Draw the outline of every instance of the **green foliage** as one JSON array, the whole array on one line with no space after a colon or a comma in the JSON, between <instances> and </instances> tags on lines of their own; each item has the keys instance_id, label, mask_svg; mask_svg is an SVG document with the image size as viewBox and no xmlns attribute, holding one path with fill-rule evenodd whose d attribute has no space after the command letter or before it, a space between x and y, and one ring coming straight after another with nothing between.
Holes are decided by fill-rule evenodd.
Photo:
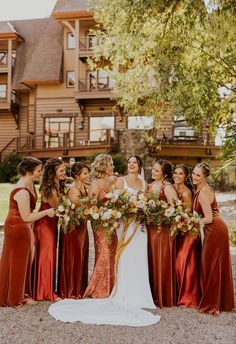
<instances>
[{"instance_id":1,"label":"green foliage","mask_svg":"<svg viewBox=\"0 0 236 344\"><path fill-rule=\"evenodd\" d=\"M21 155L13 154L11 155L9 155L9 156L4 162L0 164L0 182L13 182L17 181L17 165L19 164L22 159Z\"/></svg>"},{"instance_id":2,"label":"green foliage","mask_svg":"<svg viewBox=\"0 0 236 344\"><path fill-rule=\"evenodd\" d=\"M114 171L121 175L124 175L127 169L127 162L125 156L120 153L116 153L118 154L112 154L112 156L115 168L114 167Z\"/></svg>"},{"instance_id":3,"label":"green foliage","mask_svg":"<svg viewBox=\"0 0 236 344\"><path fill-rule=\"evenodd\" d=\"M90 62L91 68L102 68L107 70L115 81L115 91L117 95L119 104L126 113L153 115L158 126L164 116L176 114L184 115L189 125L199 128L203 126L207 117L213 135L220 125L228 126L232 121L232 114L235 110L236 74L235 51L236 42L235 7L235 0L215 0L210 2L207 9L203 0L90 0L98 25L95 32L100 42L95 52L95 56ZM219 89L224 87L227 91L226 97L220 94ZM104 59L109 62L104 68Z\"/></svg>"}]
</instances>

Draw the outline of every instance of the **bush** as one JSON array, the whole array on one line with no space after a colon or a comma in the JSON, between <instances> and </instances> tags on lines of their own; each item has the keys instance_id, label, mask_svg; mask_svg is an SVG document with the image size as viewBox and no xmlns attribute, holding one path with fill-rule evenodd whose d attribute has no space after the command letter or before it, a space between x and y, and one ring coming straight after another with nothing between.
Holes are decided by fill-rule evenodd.
<instances>
[{"instance_id":1,"label":"bush","mask_svg":"<svg viewBox=\"0 0 236 344\"><path fill-rule=\"evenodd\" d=\"M22 159L23 158L19 155L15 154L12 154L8 156L8 157L4 162L0 164L0 182L13 182L17 181L17 166L20 162Z\"/></svg>"}]
</instances>

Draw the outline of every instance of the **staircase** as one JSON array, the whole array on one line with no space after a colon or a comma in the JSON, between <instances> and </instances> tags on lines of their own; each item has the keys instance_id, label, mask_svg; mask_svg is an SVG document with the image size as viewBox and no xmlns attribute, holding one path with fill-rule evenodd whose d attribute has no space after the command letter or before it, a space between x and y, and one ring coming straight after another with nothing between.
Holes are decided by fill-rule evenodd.
<instances>
[{"instance_id":1,"label":"staircase","mask_svg":"<svg viewBox=\"0 0 236 344\"><path fill-rule=\"evenodd\" d=\"M1 163L11 154L16 153L17 149L17 138L14 138L10 140L7 144L0 152L0 163Z\"/></svg>"}]
</instances>

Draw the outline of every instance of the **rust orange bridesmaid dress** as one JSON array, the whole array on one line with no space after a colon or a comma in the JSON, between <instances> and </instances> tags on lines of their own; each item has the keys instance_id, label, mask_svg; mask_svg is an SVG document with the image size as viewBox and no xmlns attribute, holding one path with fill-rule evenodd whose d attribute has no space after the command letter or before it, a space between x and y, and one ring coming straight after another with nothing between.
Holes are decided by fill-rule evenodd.
<instances>
[{"instance_id":1,"label":"rust orange bridesmaid dress","mask_svg":"<svg viewBox=\"0 0 236 344\"><path fill-rule=\"evenodd\" d=\"M19 212L17 203L14 199L14 196L19 190L24 189L28 191L30 195L30 207L32 212L35 208L36 204L36 200L32 193L26 188L17 188L12 191L10 195L9 208L9 212L4 225L4 240L3 249L0 262L0 306L18 307L22 305L26 297L32 297L31 286L31 274L32 264L31 245L33 233L32 224L30 223L23 222Z\"/></svg>"},{"instance_id":2,"label":"rust orange bridesmaid dress","mask_svg":"<svg viewBox=\"0 0 236 344\"><path fill-rule=\"evenodd\" d=\"M183 235L179 234L176 239L177 248L176 249L176 267L177 289L177 305L180 306L192 307L196 308L199 304L201 291L200 290L200 280L199 271L200 261L201 245L201 241L199 236L189 234ZM183 201L182 197L180 193L178 194L179 199Z\"/></svg>"},{"instance_id":3,"label":"rust orange bridesmaid dress","mask_svg":"<svg viewBox=\"0 0 236 344\"><path fill-rule=\"evenodd\" d=\"M199 310L202 312L206 312L216 316L221 311L232 311L234 308L234 297L233 286L232 271L229 247L229 243L228 230L227 226L219 215L218 207L215 196L212 204L211 204L213 219L212 223L204 225L204 238L201 257L201 266L200 279L202 292L202 296L199 305ZM195 194L193 208L197 211L200 216L204 217L203 211L199 199L199 191Z\"/></svg>"},{"instance_id":4,"label":"rust orange bridesmaid dress","mask_svg":"<svg viewBox=\"0 0 236 344\"><path fill-rule=\"evenodd\" d=\"M161 307L171 307L176 305L176 277L175 268L176 246L176 238L171 237L168 225L162 226L161 230L158 232L156 225L150 225L148 231L148 250L149 272L149 277L152 294L155 305ZM159 199L162 200L167 201L164 191L166 185L163 185L160 190Z\"/></svg>"},{"instance_id":5,"label":"rust orange bridesmaid dress","mask_svg":"<svg viewBox=\"0 0 236 344\"><path fill-rule=\"evenodd\" d=\"M87 286L88 278L88 265L89 245L89 241L87 227L86 223L79 225L74 229L69 231L66 234L62 233L61 236L61 243L60 276L60 297L65 298L70 298L77 299L82 297L84 293ZM81 197L87 196L86 194L82 195L81 193Z\"/></svg>"},{"instance_id":6,"label":"rust orange bridesmaid dress","mask_svg":"<svg viewBox=\"0 0 236 344\"><path fill-rule=\"evenodd\" d=\"M94 238L95 254L95 258L94 269L91 278L85 292L83 296L85 297L102 298L107 298L110 294L113 288L115 280L115 256L117 244L117 237L115 233L112 237L108 240L104 231L102 230L93 230ZM99 195L102 200L108 191L102 190Z\"/></svg>"},{"instance_id":7,"label":"rust orange bridesmaid dress","mask_svg":"<svg viewBox=\"0 0 236 344\"><path fill-rule=\"evenodd\" d=\"M33 292L35 300L49 300L53 301L57 298L57 294L55 292L55 285L56 263L56 252L57 230L57 217L55 216L51 218L46 216L41 219L35 222L35 226L34 228L36 248L34 267L34 285ZM40 211L51 208L51 206L46 202L41 202Z\"/></svg>"}]
</instances>

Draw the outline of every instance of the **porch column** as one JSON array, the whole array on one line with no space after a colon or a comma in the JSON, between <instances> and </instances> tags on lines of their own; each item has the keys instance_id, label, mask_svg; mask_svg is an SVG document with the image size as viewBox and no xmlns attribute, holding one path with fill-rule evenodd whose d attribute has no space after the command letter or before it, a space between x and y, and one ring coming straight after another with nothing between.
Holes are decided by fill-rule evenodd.
<instances>
[{"instance_id":1,"label":"porch column","mask_svg":"<svg viewBox=\"0 0 236 344\"><path fill-rule=\"evenodd\" d=\"M8 72L7 89L7 101L10 105L11 101L11 93L12 75L12 39L8 39L8 54L7 58L8 68Z\"/></svg>"},{"instance_id":2,"label":"porch column","mask_svg":"<svg viewBox=\"0 0 236 344\"><path fill-rule=\"evenodd\" d=\"M75 54L75 92L78 92L79 88L79 54L79 45L80 27L80 22L79 20L75 20Z\"/></svg>"}]
</instances>

